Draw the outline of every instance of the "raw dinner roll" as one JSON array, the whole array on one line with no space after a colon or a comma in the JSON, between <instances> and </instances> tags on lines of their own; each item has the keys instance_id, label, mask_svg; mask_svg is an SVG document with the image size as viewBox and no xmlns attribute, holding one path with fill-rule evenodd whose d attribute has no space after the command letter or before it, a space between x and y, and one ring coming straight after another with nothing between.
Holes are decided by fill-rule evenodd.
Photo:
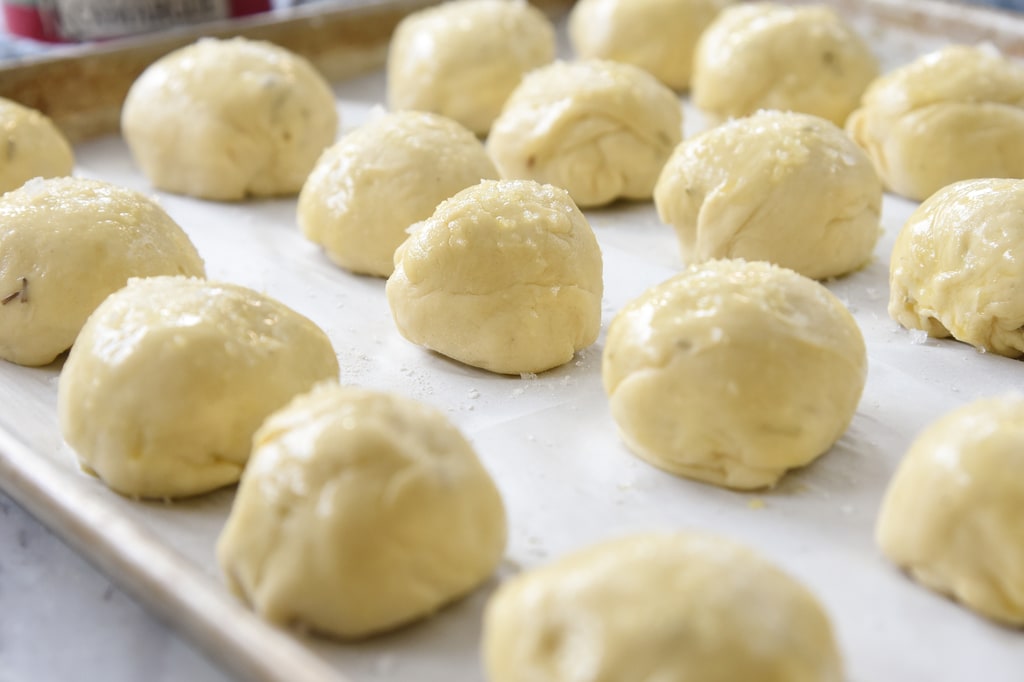
<instances>
[{"instance_id":1,"label":"raw dinner roll","mask_svg":"<svg viewBox=\"0 0 1024 682\"><path fill-rule=\"evenodd\" d=\"M110 294L124 286L129 278L176 274L204 277L204 264L185 232L154 202L137 192L98 181L67 177L32 181L0 197L0 358L23 365L46 365L71 346L90 313Z\"/></svg>"},{"instance_id":2,"label":"raw dinner roll","mask_svg":"<svg viewBox=\"0 0 1024 682\"><path fill-rule=\"evenodd\" d=\"M824 6L789 6L770 3L753 3L726 8L701 36L696 49L692 83L693 102L701 109L722 119L752 114L760 109L792 110L816 115L841 125L855 108L864 90L877 75L878 67L870 48L832 9Z\"/></svg>"},{"instance_id":3,"label":"raw dinner roll","mask_svg":"<svg viewBox=\"0 0 1024 682\"><path fill-rule=\"evenodd\" d=\"M868 152L887 187L896 193L921 201L946 185L963 179L994 177L1024 177L1024 66L1002 56L992 46L974 47L955 45L929 54L876 80L865 93L860 108L851 115L846 125L853 139Z\"/></svg>"},{"instance_id":4,"label":"raw dinner roll","mask_svg":"<svg viewBox=\"0 0 1024 682\"><path fill-rule=\"evenodd\" d=\"M575 6L569 18L569 36L574 49L581 58L601 58L632 64L649 72L669 87L679 90L688 88L690 81L694 48L701 33L721 10L736 0L581 0Z\"/></svg>"},{"instance_id":5,"label":"raw dinner roll","mask_svg":"<svg viewBox=\"0 0 1024 682\"><path fill-rule=\"evenodd\" d=\"M267 415L323 379L337 378L339 367L329 339L314 323L279 302L242 287L182 277L133 278L126 287L108 297L88 319L61 373L58 390L58 413L63 437L76 452L83 470L96 475L117 492L134 497L167 498L199 494L237 481L250 453L253 434Z\"/></svg>"},{"instance_id":6,"label":"raw dinner roll","mask_svg":"<svg viewBox=\"0 0 1024 682\"><path fill-rule=\"evenodd\" d=\"M981 179L959 182L944 188L920 205L907 221L896 240L890 262L890 316L906 328L926 330L933 337L953 337L981 349L1012 357L1024 355L1024 243L1024 180L1002 179Z\"/></svg>"},{"instance_id":7,"label":"raw dinner roll","mask_svg":"<svg viewBox=\"0 0 1024 682\"><path fill-rule=\"evenodd\" d=\"M0 147L3 151L3 159L0 163L0 194L20 187L27 181L36 177L46 178L70 175L74 164L73 152L68 142L50 119L38 111L0 97Z\"/></svg>"},{"instance_id":8,"label":"raw dinner roll","mask_svg":"<svg viewBox=\"0 0 1024 682\"><path fill-rule=\"evenodd\" d=\"M951 412L928 427L915 440L889 486L878 521L877 538L884 553L920 583L940 593L950 595L977 612L1002 623L1018 627L1024 626L1024 427L1024 396L1016 394L977 401Z\"/></svg>"},{"instance_id":9,"label":"raw dinner roll","mask_svg":"<svg viewBox=\"0 0 1024 682\"><path fill-rule=\"evenodd\" d=\"M484 614L483 655L490 682L575 682L579 680L717 682L843 682L841 659L829 619L817 601L802 585L756 553L731 541L692 532L635 535L602 543L564 557L547 566L511 578L491 599Z\"/></svg>"},{"instance_id":10,"label":"raw dinner roll","mask_svg":"<svg viewBox=\"0 0 1024 682\"><path fill-rule=\"evenodd\" d=\"M591 207L609 203L618 198L649 199L664 163L682 137L682 107L675 94L649 74L636 67L611 61L588 60L577 62L558 62L530 73L509 98L488 139L487 148L503 178L531 179L565 188L580 207Z\"/></svg>"},{"instance_id":11,"label":"raw dinner roll","mask_svg":"<svg viewBox=\"0 0 1024 682\"><path fill-rule=\"evenodd\" d=\"M387 66L387 96L390 109L411 109L435 112L452 118L479 135L487 133L506 99L527 72L552 61L555 56L555 35L553 27L544 14L523 0L457 0L419 11L408 16L398 25L391 42Z\"/></svg>"},{"instance_id":12,"label":"raw dinner roll","mask_svg":"<svg viewBox=\"0 0 1024 682\"><path fill-rule=\"evenodd\" d=\"M121 130L137 164L155 187L172 192L215 200L239 200L249 196L262 197L297 194L322 151L334 141L338 123L333 94L325 79L303 58L270 43L235 38L228 40L205 38L155 61L133 84L122 109Z\"/></svg>"},{"instance_id":13,"label":"raw dinner roll","mask_svg":"<svg viewBox=\"0 0 1024 682\"><path fill-rule=\"evenodd\" d=\"M770 261L816 279L841 275L862 267L871 257L880 232L879 221L883 189L869 159L842 130L826 120L814 116L788 112L766 111L719 126L679 144L663 171L653 195L661 220L676 227L684 262L693 263L720 258L739 258Z\"/></svg>"},{"instance_id":14,"label":"raw dinner roll","mask_svg":"<svg viewBox=\"0 0 1024 682\"><path fill-rule=\"evenodd\" d=\"M298 205L298 222L305 236L324 247L329 257L341 266L357 273L388 277L394 269L394 252L407 236L406 230L413 224L429 217L440 202L483 179L498 178L497 172L477 137L454 121L434 114L415 112L401 112L385 115L347 135L321 157L300 194Z\"/></svg>"},{"instance_id":15,"label":"raw dinner roll","mask_svg":"<svg viewBox=\"0 0 1024 682\"><path fill-rule=\"evenodd\" d=\"M750 489L774 485L787 469L806 465L830 448L852 420L866 379L867 359L863 336L848 310L825 287L793 272L764 263L726 260L698 265L651 289L625 307L610 324L601 370L613 417L627 446L639 457L672 473L736 489Z\"/></svg>"},{"instance_id":16,"label":"raw dinner roll","mask_svg":"<svg viewBox=\"0 0 1024 682\"><path fill-rule=\"evenodd\" d=\"M410 341L467 364L505 374L537 373L568 362L575 352L594 343L600 329L603 280L601 251L590 225L564 190L528 181L484 181L441 203L430 218L414 226L410 236L395 252L395 271L387 281L386 294L398 331Z\"/></svg>"},{"instance_id":17,"label":"raw dinner roll","mask_svg":"<svg viewBox=\"0 0 1024 682\"><path fill-rule=\"evenodd\" d=\"M502 557L506 540L506 519L499 492L467 441L439 411L394 395L324 383L271 416L256 434L253 454L217 548L218 559L230 587L268 620L282 624L299 624L319 632L344 638L362 637L393 628L425 616L474 589L492 573Z\"/></svg>"}]
</instances>

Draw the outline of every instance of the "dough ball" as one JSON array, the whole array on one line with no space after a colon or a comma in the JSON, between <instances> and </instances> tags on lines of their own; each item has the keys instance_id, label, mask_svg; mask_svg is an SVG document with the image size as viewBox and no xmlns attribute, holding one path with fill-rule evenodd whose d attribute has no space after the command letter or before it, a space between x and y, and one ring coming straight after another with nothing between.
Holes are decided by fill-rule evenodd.
<instances>
[{"instance_id":1,"label":"dough ball","mask_svg":"<svg viewBox=\"0 0 1024 682\"><path fill-rule=\"evenodd\" d=\"M690 82L694 49L700 35L720 11L735 0L580 0L570 14L568 26L570 40L575 51L581 58L602 58L632 64L649 72L669 87L679 90L687 88Z\"/></svg>"},{"instance_id":2,"label":"dough ball","mask_svg":"<svg viewBox=\"0 0 1024 682\"><path fill-rule=\"evenodd\" d=\"M70 175L74 164L73 152L68 142L51 120L40 112L0 97L0 194L20 187L27 181L36 177L46 178Z\"/></svg>"},{"instance_id":3,"label":"dough ball","mask_svg":"<svg viewBox=\"0 0 1024 682\"><path fill-rule=\"evenodd\" d=\"M441 203L430 218L414 226L410 236L395 252L395 271L387 282L386 293L396 325L405 338L459 361L499 373L515 374L540 372L568 362L575 352L595 342L600 326L603 279L601 250L587 221L564 190L527 181L484 181Z\"/></svg>"},{"instance_id":4,"label":"dough ball","mask_svg":"<svg viewBox=\"0 0 1024 682\"><path fill-rule=\"evenodd\" d=\"M103 302L86 323L65 364L58 386L58 411L63 438L77 453L81 466L121 494L149 498L197 495L237 481L249 455L253 434L267 415L323 379L337 378L339 367L328 337L308 319L274 300L242 287L180 277L134 279Z\"/></svg>"},{"instance_id":5,"label":"dough ball","mask_svg":"<svg viewBox=\"0 0 1024 682\"><path fill-rule=\"evenodd\" d=\"M522 574L506 582L492 598L485 613L483 653L490 682L569 682L578 680L716 682L843 682L842 664L829 619L813 595L792 578L754 552L729 540L691 532L637 535L604 542L562 558L545 567Z\"/></svg>"},{"instance_id":6,"label":"dough ball","mask_svg":"<svg viewBox=\"0 0 1024 682\"><path fill-rule=\"evenodd\" d=\"M224 40L205 38L155 61L132 85L122 110L121 129L137 164L155 187L171 192L215 200L239 200L249 196L262 197L297 194L322 151L335 140L338 122L333 93L324 78L303 58L270 43L236 38Z\"/></svg>"},{"instance_id":7,"label":"dough ball","mask_svg":"<svg viewBox=\"0 0 1024 682\"><path fill-rule=\"evenodd\" d=\"M919 206L907 221L896 240L890 262L890 316L906 328L926 330L933 337L952 337L982 349L1011 357L1024 356L1024 293L1020 288L1024 278L1024 225L1020 222L1024 209L1024 180L1002 179L982 179L959 182L942 189Z\"/></svg>"},{"instance_id":8,"label":"dough ball","mask_svg":"<svg viewBox=\"0 0 1024 682\"><path fill-rule=\"evenodd\" d=\"M883 189L869 159L838 126L818 117L790 112L767 111L721 125L680 144L665 167L655 190L655 202L661 219L675 227L685 263L694 263L722 257L769 261L816 279L841 275L860 268L870 259L880 233L879 222Z\"/></svg>"},{"instance_id":9,"label":"dough ball","mask_svg":"<svg viewBox=\"0 0 1024 682\"><path fill-rule=\"evenodd\" d=\"M541 11L522 0L456 0L419 11L408 16L398 25L392 39L387 61L387 96L390 109L411 109L435 112L453 119L481 136L487 133L506 99L527 72L552 61L555 56L555 33L551 24Z\"/></svg>"},{"instance_id":10,"label":"dough ball","mask_svg":"<svg viewBox=\"0 0 1024 682\"><path fill-rule=\"evenodd\" d=\"M855 141L867 151L888 189L912 199L922 200L946 185L963 179L994 177L1024 177L1024 66L1002 56L994 48L956 45L927 55L876 80L865 93L860 107L849 118L846 128Z\"/></svg>"},{"instance_id":11,"label":"dough ball","mask_svg":"<svg viewBox=\"0 0 1024 682\"><path fill-rule=\"evenodd\" d=\"M136 192L99 181L68 177L33 180L0 197L0 358L23 365L39 366L48 364L71 346L90 313L110 294L124 286L130 277L165 275L205 276L203 261L185 233L155 202Z\"/></svg>"},{"instance_id":12,"label":"dough ball","mask_svg":"<svg viewBox=\"0 0 1024 682\"><path fill-rule=\"evenodd\" d=\"M329 257L340 266L358 273L388 277L394 269L394 250L406 239L409 226L430 217L438 204L463 189L487 178L498 178L497 171L476 136L454 121L434 114L417 112L400 112L386 115L347 135L323 155L304 186L299 198L298 219L302 231L311 241L323 245Z\"/></svg>"},{"instance_id":13,"label":"dough ball","mask_svg":"<svg viewBox=\"0 0 1024 682\"><path fill-rule=\"evenodd\" d=\"M468 442L440 412L402 397L325 383L272 415L256 434L253 456L243 478L229 519L218 545L218 558L230 587L267 619L279 624L300 623L316 631L345 638L360 637L391 629L429 614L480 585L493 571L503 556L507 522L499 493Z\"/></svg>"},{"instance_id":14,"label":"dough ball","mask_svg":"<svg viewBox=\"0 0 1024 682\"><path fill-rule=\"evenodd\" d=\"M641 458L672 473L731 488L750 489L774 485L788 469L808 464L830 448L845 430L855 412L866 379L867 359L863 336L849 312L825 287L794 272L764 263L725 260L698 265L653 288L626 306L610 324L601 370L613 417L627 446Z\"/></svg>"},{"instance_id":15,"label":"dough ball","mask_svg":"<svg viewBox=\"0 0 1024 682\"><path fill-rule=\"evenodd\" d=\"M978 401L951 412L928 427L915 440L889 486L878 521L877 538L884 553L920 583L940 593L950 595L981 614L1010 626L1024 626L1024 501L1024 397L1018 394Z\"/></svg>"},{"instance_id":16,"label":"dough ball","mask_svg":"<svg viewBox=\"0 0 1024 682\"><path fill-rule=\"evenodd\" d=\"M528 74L509 98L488 139L487 148L503 178L531 179L565 188L580 207L591 207L609 203L618 198L649 199L662 167L682 137L682 106L674 93L649 74L628 64L598 60L557 62Z\"/></svg>"},{"instance_id":17,"label":"dough ball","mask_svg":"<svg viewBox=\"0 0 1024 682\"><path fill-rule=\"evenodd\" d=\"M770 3L752 3L724 9L702 35L696 47L692 85L693 101L698 107L714 116L725 118L749 115L760 109L792 110L820 116L841 126L857 105L861 94L878 73L877 63L868 46L831 8L823 6L789 6Z\"/></svg>"}]
</instances>

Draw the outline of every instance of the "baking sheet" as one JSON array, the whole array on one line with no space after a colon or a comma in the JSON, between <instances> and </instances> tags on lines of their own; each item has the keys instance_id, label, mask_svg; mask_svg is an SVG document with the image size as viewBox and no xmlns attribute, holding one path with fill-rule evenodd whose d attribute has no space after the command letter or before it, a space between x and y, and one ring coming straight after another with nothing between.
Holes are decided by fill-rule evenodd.
<instances>
[{"instance_id":1,"label":"baking sheet","mask_svg":"<svg viewBox=\"0 0 1024 682\"><path fill-rule=\"evenodd\" d=\"M889 477L915 433L938 416L968 400L1021 387L1024 364L950 341L925 340L887 318L887 259L897 232L914 204L887 196L875 261L863 271L827 284L850 308L866 336L870 361L868 385L849 431L829 453L805 469L791 474L774 490L745 495L673 477L634 459L618 440L600 383L600 356L605 336L567 365L536 377L509 378L461 365L407 343L395 330L385 299L383 280L352 275L335 267L296 230L294 200L220 204L152 192L132 164L121 140L107 138L78 146L79 173L153 193L192 238L207 263L209 278L238 282L278 298L317 322L334 341L344 382L399 392L439 407L468 435L503 493L510 520L510 545L498 576L485 587L427 621L373 640L352 644L310 639L269 628L238 605L221 586L212 551L232 500L232 489L173 504L138 502L119 497L77 471L71 451L60 441L55 412L58 366L34 370L0 362L0 484L116 578L246 679L326 679L315 656L353 680L475 681L483 679L477 654L482 606L500 578L599 540L635 531L690 527L718 533L752 545L808 585L832 615L851 681L902 680L1016 682L1024 678L1024 633L999 627L909 581L879 555L872 542L875 515ZM605 266L604 330L616 311L648 287L681 269L674 233L659 222L651 204L622 204L587 213L603 248ZM943 42L925 29L881 24L863 16L856 20L890 68ZM343 127L349 129L364 121L383 100L383 78L378 74L337 87ZM688 110L687 135L702 126L699 116Z\"/></svg>"}]
</instances>

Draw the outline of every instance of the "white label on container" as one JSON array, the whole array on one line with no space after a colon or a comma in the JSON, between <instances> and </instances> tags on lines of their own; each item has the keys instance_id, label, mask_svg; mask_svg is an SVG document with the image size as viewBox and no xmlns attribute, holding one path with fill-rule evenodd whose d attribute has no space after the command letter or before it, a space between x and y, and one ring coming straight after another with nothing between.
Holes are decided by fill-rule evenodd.
<instances>
[{"instance_id":1,"label":"white label on container","mask_svg":"<svg viewBox=\"0 0 1024 682\"><path fill-rule=\"evenodd\" d=\"M40 9L50 7L56 16L61 36L66 39L85 40L116 37L156 30L173 26L227 18L230 13L230 0L40 0Z\"/></svg>"}]
</instances>

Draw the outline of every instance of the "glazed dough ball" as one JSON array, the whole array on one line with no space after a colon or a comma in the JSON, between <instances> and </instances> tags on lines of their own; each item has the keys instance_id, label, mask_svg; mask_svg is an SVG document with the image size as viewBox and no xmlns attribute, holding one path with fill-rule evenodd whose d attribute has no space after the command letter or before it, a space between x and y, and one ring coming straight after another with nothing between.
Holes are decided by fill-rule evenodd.
<instances>
[{"instance_id":1,"label":"glazed dough ball","mask_svg":"<svg viewBox=\"0 0 1024 682\"><path fill-rule=\"evenodd\" d=\"M100 477L112 490L134 497L167 498L199 494L237 481L249 455L253 434L267 415L323 379L337 378L339 367L329 339L314 323L279 302L242 287L182 277L134 279L104 301L88 319L60 374L58 408L62 436L77 454L83 469Z\"/></svg>"},{"instance_id":2,"label":"glazed dough ball","mask_svg":"<svg viewBox=\"0 0 1024 682\"><path fill-rule=\"evenodd\" d=\"M1024 67L1002 56L994 48L956 45L927 55L876 80L865 93L860 108L850 116L846 126L853 139L868 152L887 187L895 192L916 200L922 200L946 185L963 179L994 177L1024 177Z\"/></svg>"},{"instance_id":3,"label":"glazed dough ball","mask_svg":"<svg viewBox=\"0 0 1024 682\"><path fill-rule=\"evenodd\" d=\"M0 358L23 365L47 365L72 344L89 315L108 295L124 286L129 278L179 274L202 277L205 273L203 262L186 234L155 202L136 192L99 181L71 177L33 180L0 197Z\"/></svg>"},{"instance_id":4,"label":"glazed dough ball","mask_svg":"<svg viewBox=\"0 0 1024 682\"><path fill-rule=\"evenodd\" d=\"M890 316L906 328L926 330L933 337L952 337L982 349L1011 357L1024 355L1024 296L1020 289L1024 276L1024 226L1020 223L1024 209L1024 180L1002 179L981 179L959 182L944 188L920 205L907 221L896 240L890 263Z\"/></svg>"},{"instance_id":5,"label":"glazed dough ball","mask_svg":"<svg viewBox=\"0 0 1024 682\"><path fill-rule=\"evenodd\" d=\"M663 171L653 195L661 220L676 227L684 262L693 263L719 258L739 258L769 261L816 279L843 275L863 266L871 257L880 232L879 223L883 189L869 159L842 130L826 120L808 115L788 112L766 111L719 126L679 144Z\"/></svg>"},{"instance_id":6,"label":"glazed dough ball","mask_svg":"<svg viewBox=\"0 0 1024 682\"><path fill-rule=\"evenodd\" d=\"M701 36L696 48L692 86L693 101L701 109L715 116L725 118L749 115L760 109L792 110L816 115L841 125L856 107L862 93L878 73L877 64L868 46L832 9L824 6L788 6L769 3L753 3L726 8Z\"/></svg>"},{"instance_id":7,"label":"glazed dough ball","mask_svg":"<svg viewBox=\"0 0 1024 682\"><path fill-rule=\"evenodd\" d=\"M555 35L553 27L544 14L523 0L456 0L419 11L408 16L398 25L392 39L387 62L387 98L391 110L412 109L434 112L452 118L479 135L487 133L506 99L527 72L552 61L555 56Z\"/></svg>"},{"instance_id":8,"label":"glazed dough ball","mask_svg":"<svg viewBox=\"0 0 1024 682\"><path fill-rule=\"evenodd\" d=\"M338 123L333 94L325 79L302 57L269 43L235 38L228 40L205 39L175 51L150 65L132 86L122 109L121 129L137 164L155 187L171 192L215 200L238 200L250 196L258 197L297 194L322 151L334 141Z\"/></svg>"},{"instance_id":9,"label":"glazed dough ball","mask_svg":"<svg viewBox=\"0 0 1024 682\"><path fill-rule=\"evenodd\" d=\"M319 632L345 638L363 637L393 628L425 616L475 588L493 572L502 557L506 539L505 513L499 493L466 439L438 411L397 396L326 383L271 416L256 434L252 460L247 468L216 552L230 588L270 621L282 624L299 623Z\"/></svg>"},{"instance_id":10,"label":"glazed dough ball","mask_svg":"<svg viewBox=\"0 0 1024 682\"><path fill-rule=\"evenodd\" d=\"M428 218L440 202L483 179L499 177L477 136L454 121L437 115L419 112L400 112L386 115L347 135L321 157L300 194L298 205L298 222L303 232L311 241L323 245L329 257L340 266L358 273L388 277L394 269L394 251L405 239L410 225Z\"/></svg>"},{"instance_id":11,"label":"glazed dough ball","mask_svg":"<svg viewBox=\"0 0 1024 682\"><path fill-rule=\"evenodd\" d=\"M605 542L564 557L549 565L512 578L492 597L485 614L483 653L490 682L572 682L577 680L715 682L842 682L842 664L829 619L815 598L802 585L751 550L725 539L689 532L638 535Z\"/></svg>"},{"instance_id":12,"label":"glazed dough ball","mask_svg":"<svg viewBox=\"0 0 1024 682\"><path fill-rule=\"evenodd\" d=\"M395 252L395 272L387 282L386 293L396 325L405 338L459 361L499 373L515 374L540 372L568 362L577 351L593 343L599 333L603 284L601 251L589 224L564 190L527 181L485 181L459 193L439 205L432 217L414 227L410 236Z\"/></svg>"},{"instance_id":13,"label":"glazed dough ball","mask_svg":"<svg viewBox=\"0 0 1024 682\"><path fill-rule=\"evenodd\" d=\"M38 111L0 97L0 147L3 151L3 159L0 163L0 194L20 187L27 181L36 177L46 178L70 175L74 164L73 152L68 142L50 119Z\"/></svg>"},{"instance_id":14,"label":"glazed dough ball","mask_svg":"<svg viewBox=\"0 0 1024 682\"><path fill-rule=\"evenodd\" d=\"M649 72L669 87L679 90L687 88L690 82L694 49L700 35L720 11L735 0L580 0L570 14L568 27L570 40L576 53L583 58L602 58L632 64Z\"/></svg>"},{"instance_id":15,"label":"glazed dough ball","mask_svg":"<svg viewBox=\"0 0 1024 682\"><path fill-rule=\"evenodd\" d=\"M610 324L603 357L602 374L613 417L627 446L639 457L672 473L735 489L750 489L774 485L788 469L806 465L830 448L851 421L866 380L867 360L863 336L849 312L824 286L790 271L761 262L713 261L690 269L651 289L627 305Z\"/></svg>"},{"instance_id":16,"label":"glazed dough ball","mask_svg":"<svg viewBox=\"0 0 1024 682\"><path fill-rule=\"evenodd\" d=\"M1017 394L977 401L943 416L920 434L904 458L888 489L878 520L877 537L883 552L917 581L938 592L950 595L979 613L1010 626L1024 626L1024 516L1020 513L1024 506L1024 396Z\"/></svg>"}]
</instances>

